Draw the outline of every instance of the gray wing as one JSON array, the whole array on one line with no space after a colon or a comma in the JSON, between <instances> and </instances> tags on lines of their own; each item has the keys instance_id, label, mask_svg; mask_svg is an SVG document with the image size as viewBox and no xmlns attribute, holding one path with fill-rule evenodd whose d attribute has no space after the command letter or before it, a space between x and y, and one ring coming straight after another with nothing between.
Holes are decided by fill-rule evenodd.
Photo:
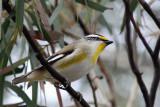
<instances>
[{"instance_id":1,"label":"gray wing","mask_svg":"<svg viewBox=\"0 0 160 107\"><path fill-rule=\"evenodd\" d=\"M53 64L59 60L72 53L75 49L74 47L76 46L74 44L70 44L70 45L65 46L63 49L57 52L51 56L50 56L46 59L49 64ZM45 68L41 65L36 68L37 69L43 69Z\"/></svg>"}]
</instances>

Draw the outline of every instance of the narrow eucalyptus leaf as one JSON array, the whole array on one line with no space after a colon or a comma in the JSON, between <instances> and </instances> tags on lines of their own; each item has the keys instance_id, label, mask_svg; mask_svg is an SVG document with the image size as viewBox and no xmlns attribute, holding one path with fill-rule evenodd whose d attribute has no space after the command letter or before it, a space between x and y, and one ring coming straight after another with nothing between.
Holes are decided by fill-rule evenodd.
<instances>
[{"instance_id":1,"label":"narrow eucalyptus leaf","mask_svg":"<svg viewBox=\"0 0 160 107\"><path fill-rule=\"evenodd\" d=\"M36 81L34 82L30 82L32 87L32 100L34 104L37 104L38 94L38 82ZM33 69L39 65L39 63L36 58L32 49L30 48L32 47L29 47L30 53L30 55L31 59L30 57L31 61L30 59L31 63L31 68Z\"/></svg>"},{"instance_id":2,"label":"narrow eucalyptus leaf","mask_svg":"<svg viewBox=\"0 0 160 107\"><path fill-rule=\"evenodd\" d=\"M27 61L29 57L24 57L26 58L23 58L18 61L14 63L9 66L3 67L5 68L0 68L0 75L6 74L9 75L7 74L12 74L11 70L12 71L15 70L15 73L19 73L22 72L22 71L24 67L25 62ZM17 67L21 65L22 65L24 66L22 67Z\"/></svg>"},{"instance_id":3,"label":"narrow eucalyptus leaf","mask_svg":"<svg viewBox=\"0 0 160 107\"><path fill-rule=\"evenodd\" d=\"M15 74L22 73L24 69L25 65L23 64L21 68L18 68L18 67L14 69L15 73L14 71ZM13 75L13 72L10 72L5 75L6 76Z\"/></svg>"},{"instance_id":4,"label":"narrow eucalyptus leaf","mask_svg":"<svg viewBox=\"0 0 160 107\"><path fill-rule=\"evenodd\" d=\"M130 11L133 12L134 12L136 8L138 5L138 1L136 0L132 0L130 4ZM125 22L126 18L125 17L125 13L124 15L121 27L120 32L120 33L123 32L125 26Z\"/></svg>"},{"instance_id":5,"label":"narrow eucalyptus leaf","mask_svg":"<svg viewBox=\"0 0 160 107\"><path fill-rule=\"evenodd\" d=\"M32 101L22 89L18 87L11 84L10 82L6 81L5 80L4 86L9 88L13 90L19 97L21 97L28 107L36 107L36 105L34 105Z\"/></svg>"},{"instance_id":6,"label":"narrow eucalyptus leaf","mask_svg":"<svg viewBox=\"0 0 160 107\"><path fill-rule=\"evenodd\" d=\"M24 10L24 0L16 0L16 25L20 33L22 30L23 24Z\"/></svg>"},{"instance_id":7,"label":"narrow eucalyptus leaf","mask_svg":"<svg viewBox=\"0 0 160 107\"><path fill-rule=\"evenodd\" d=\"M8 19L7 17L2 25L2 31L4 35L6 33L10 23L9 17Z\"/></svg>"},{"instance_id":8,"label":"narrow eucalyptus leaf","mask_svg":"<svg viewBox=\"0 0 160 107\"><path fill-rule=\"evenodd\" d=\"M49 19L49 24L52 25L54 21L62 9L63 8L64 0L60 0L59 4L58 5L53 12L50 18Z\"/></svg>"},{"instance_id":9,"label":"narrow eucalyptus leaf","mask_svg":"<svg viewBox=\"0 0 160 107\"><path fill-rule=\"evenodd\" d=\"M109 24L106 19L105 19L103 15L100 15L99 20L100 23L107 28L110 34L112 34L112 29L110 28L112 28L110 24L109 26Z\"/></svg>"},{"instance_id":10,"label":"narrow eucalyptus leaf","mask_svg":"<svg viewBox=\"0 0 160 107\"><path fill-rule=\"evenodd\" d=\"M3 97L4 85L4 80L5 80L4 76L0 76L0 107L4 106L3 105Z\"/></svg>"},{"instance_id":11,"label":"narrow eucalyptus leaf","mask_svg":"<svg viewBox=\"0 0 160 107\"><path fill-rule=\"evenodd\" d=\"M133 13L134 11L138 5L138 0L132 0L130 5L130 9Z\"/></svg>"},{"instance_id":12,"label":"narrow eucalyptus leaf","mask_svg":"<svg viewBox=\"0 0 160 107\"><path fill-rule=\"evenodd\" d=\"M123 19L120 30L120 33L124 32L123 31L125 26L125 22L126 18L125 17L125 13Z\"/></svg>"},{"instance_id":13,"label":"narrow eucalyptus leaf","mask_svg":"<svg viewBox=\"0 0 160 107\"><path fill-rule=\"evenodd\" d=\"M76 2L77 2L84 5L89 6L89 7L98 11L103 12L108 8L104 6L103 6L98 3L94 2L90 0L76 0Z\"/></svg>"},{"instance_id":14,"label":"narrow eucalyptus leaf","mask_svg":"<svg viewBox=\"0 0 160 107\"><path fill-rule=\"evenodd\" d=\"M32 100L34 104L37 104L38 94L38 82L36 81L35 80L32 84Z\"/></svg>"}]
</instances>

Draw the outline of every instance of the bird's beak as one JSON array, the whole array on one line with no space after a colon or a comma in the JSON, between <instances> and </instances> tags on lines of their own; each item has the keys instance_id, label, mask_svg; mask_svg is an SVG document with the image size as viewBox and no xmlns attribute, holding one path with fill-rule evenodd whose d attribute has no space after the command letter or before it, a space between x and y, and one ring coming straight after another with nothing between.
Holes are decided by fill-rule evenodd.
<instances>
[{"instance_id":1,"label":"bird's beak","mask_svg":"<svg viewBox=\"0 0 160 107\"><path fill-rule=\"evenodd\" d=\"M114 42L112 41L107 40L105 41L106 45L112 44Z\"/></svg>"}]
</instances>

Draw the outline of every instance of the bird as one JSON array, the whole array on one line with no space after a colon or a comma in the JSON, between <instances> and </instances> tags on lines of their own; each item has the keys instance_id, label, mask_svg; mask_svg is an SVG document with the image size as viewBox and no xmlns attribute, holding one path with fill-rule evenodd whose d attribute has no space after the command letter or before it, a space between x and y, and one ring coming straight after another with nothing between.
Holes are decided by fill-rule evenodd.
<instances>
[{"instance_id":1,"label":"bird","mask_svg":"<svg viewBox=\"0 0 160 107\"><path fill-rule=\"evenodd\" d=\"M114 42L110 40L105 37L105 36L97 34L90 34L70 44L65 46L60 50L56 52L51 56L47 58L46 59L51 66L52 67L63 76L68 80L71 82L75 81L82 77L82 76L86 75L93 69L97 62L98 57L99 57L101 52L105 49L106 45L107 46ZM19 77L13 79L11 83L16 84L24 82L29 82L43 80L48 81L52 83L56 82L56 81L47 71L44 66L41 65L37 67L30 72L26 74Z\"/></svg>"}]
</instances>

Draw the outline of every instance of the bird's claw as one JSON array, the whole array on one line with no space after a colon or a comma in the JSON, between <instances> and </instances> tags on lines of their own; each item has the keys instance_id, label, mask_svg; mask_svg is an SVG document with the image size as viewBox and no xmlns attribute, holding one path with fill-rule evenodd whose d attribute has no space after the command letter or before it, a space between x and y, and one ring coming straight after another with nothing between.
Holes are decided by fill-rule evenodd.
<instances>
[{"instance_id":1,"label":"bird's claw","mask_svg":"<svg viewBox=\"0 0 160 107\"><path fill-rule=\"evenodd\" d=\"M67 81L63 84L59 82L55 82L54 85L55 87L63 90L66 90L67 87L70 86L71 83L68 81Z\"/></svg>"},{"instance_id":2,"label":"bird's claw","mask_svg":"<svg viewBox=\"0 0 160 107\"><path fill-rule=\"evenodd\" d=\"M81 93L79 92L77 92L78 101L81 102L83 97Z\"/></svg>"}]
</instances>

